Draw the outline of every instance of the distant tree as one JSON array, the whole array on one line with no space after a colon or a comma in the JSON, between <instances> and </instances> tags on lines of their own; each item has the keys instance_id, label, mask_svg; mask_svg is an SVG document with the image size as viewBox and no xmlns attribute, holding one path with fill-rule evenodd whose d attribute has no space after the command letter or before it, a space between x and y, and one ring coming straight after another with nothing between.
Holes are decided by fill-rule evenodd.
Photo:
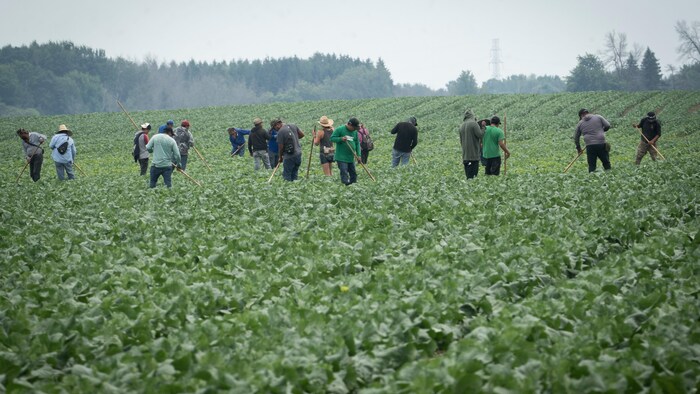
<instances>
[{"instance_id":1,"label":"distant tree","mask_svg":"<svg viewBox=\"0 0 700 394\"><path fill-rule=\"evenodd\" d=\"M606 34L605 43L606 50L604 59L607 64L612 64L614 69L619 77L622 77L623 70L625 65L625 59L628 54L627 45L627 36L623 33L616 33L614 30Z\"/></svg>"},{"instance_id":2,"label":"distant tree","mask_svg":"<svg viewBox=\"0 0 700 394\"><path fill-rule=\"evenodd\" d=\"M678 21L675 26L676 31L679 36L680 44L677 50L681 59L687 59L696 62L700 62L700 21L693 21L690 25L685 21Z\"/></svg>"},{"instance_id":3,"label":"distant tree","mask_svg":"<svg viewBox=\"0 0 700 394\"><path fill-rule=\"evenodd\" d=\"M611 90L610 78L606 71L603 62L596 56L591 54L587 54L583 56L578 56L578 63L567 79L566 86L568 92Z\"/></svg>"},{"instance_id":4,"label":"distant tree","mask_svg":"<svg viewBox=\"0 0 700 394\"><path fill-rule=\"evenodd\" d=\"M411 96L415 97L426 96L433 96L438 95L438 91L434 90L423 84L410 84L407 83L403 84L398 84L393 86L394 97L406 97Z\"/></svg>"},{"instance_id":5,"label":"distant tree","mask_svg":"<svg viewBox=\"0 0 700 394\"><path fill-rule=\"evenodd\" d=\"M471 71L462 71L458 78L456 80L448 82L446 86L449 95L463 95L474 94L478 93L478 86L476 80Z\"/></svg>"},{"instance_id":6,"label":"distant tree","mask_svg":"<svg viewBox=\"0 0 700 394\"><path fill-rule=\"evenodd\" d=\"M636 91L641 90L642 86L641 75L640 69L638 65L638 61L632 53L630 53L625 63L622 75L622 81L624 89L630 91Z\"/></svg>"},{"instance_id":7,"label":"distant tree","mask_svg":"<svg viewBox=\"0 0 700 394\"><path fill-rule=\"evenodd\" d=\"M674 74L669 77L669 84L676 89L683 90L700 90L700 62L697 62L691 65L684 65Z\"/></svg>"},{"instance_id":8,"label":"distant tree","mask_svg":"<svg viewBox=\"0 0 700 394\"><path fill-rule=\"evenodd\" d=\"M648 47L642 60L641 69L641 75L642 85L645 90L657 90L661 88L661 69L658 60L652 51Z\"/></svg>"}]
</instances>

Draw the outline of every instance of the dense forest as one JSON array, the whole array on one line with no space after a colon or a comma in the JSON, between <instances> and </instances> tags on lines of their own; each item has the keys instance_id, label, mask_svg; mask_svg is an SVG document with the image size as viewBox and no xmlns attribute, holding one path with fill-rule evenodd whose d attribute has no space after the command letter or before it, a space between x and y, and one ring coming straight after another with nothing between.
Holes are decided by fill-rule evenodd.
<instances>
[{"instance_id":1,"label":"dense forest","mask_svg":"<svg viewBox=\"0 0 700 394\"><path fill-rule=\"evenodd\" d=\"M556 76L514 75L501 79L489 79L479 87L471 71L466 70L443 88L435 90L421 84L396 84L381 58L375 62L342 55L316 53L307 59L292 57L274 59L203 62L159 63L152 59L136 62L120 58L113 59L106 56L105 51L63 42L35 43L20 47L6 46L0 49L0 116L69 114L111 111L117 110L115 99L119 100L132 110L150 110L308 100L345 99L412 96L457 95L495 93L555 93L564 91L700 89L700 63L696 62L671 71L670 77L662 78L659 62L648 47L642 58L640 49L627 51L621 36L611 35L611 57L602 59L598 55L586 54L578 58L578 64L565 79Z\"/></svg>"}]
</instances>

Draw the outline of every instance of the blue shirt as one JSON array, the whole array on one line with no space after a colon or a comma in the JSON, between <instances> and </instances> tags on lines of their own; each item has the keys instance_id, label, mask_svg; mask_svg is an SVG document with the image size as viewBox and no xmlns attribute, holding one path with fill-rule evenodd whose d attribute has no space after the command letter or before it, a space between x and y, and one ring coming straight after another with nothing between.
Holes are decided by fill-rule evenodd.
<instances>
[{"instance_id":1,"label":"blue shirt","mask_svg":"<svg viewBox=\"0 0 700 394\"><path fill-rule=\"evenodd\" d=\"M272 128L270 130L270 134L271 138L268 144L268 150L273 153L278 153L277 134L278 133L276 129Z\"/></svg>"},{"instance_id":2,"label":"blue shirt","mask_svg":"<svg viewBox=\"0 0 700 394\"><path fill-rule=\"evenodd\" d=\"M245 140L244 135L248 135L250 134L250 130L249 130L234 128L237 132L237 136L234 140L233 136L229 135L229 139L232 145L235 146L239 146L245 144Z\"/></svg>"},{"instance_id":3,"label":"blue shirt","mask_svg":"<svg viewBox=\"0 0 700 394\"><path fill-rule=\"evenodd\" d=\"M54 162L63 164L70 163L74 163L77 151L76 150L73 139L65 133L58 133L52 137L49 147L52 149L52 154L51 156ZM58 151L58 147L68 140L68 148L64 154L60 154Z\"/></svg>"}]
</instances>

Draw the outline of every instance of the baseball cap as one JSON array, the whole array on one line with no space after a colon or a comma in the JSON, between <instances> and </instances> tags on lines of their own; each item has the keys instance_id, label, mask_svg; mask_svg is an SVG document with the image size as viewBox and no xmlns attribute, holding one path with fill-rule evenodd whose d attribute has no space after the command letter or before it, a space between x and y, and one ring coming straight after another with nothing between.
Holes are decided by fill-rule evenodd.
<instances>
[{"instance_id":1,"label":"baseball cap","mask_svg":"<svg viewBox=\"0 0 700 394\"><path fill-rule=\"evenodd\" d=\"M355 128L359 128L360 127L360 123L358 119L354 117L353 117L349 119L347 123L351 125Z\"/></svg>"}]
</instances>

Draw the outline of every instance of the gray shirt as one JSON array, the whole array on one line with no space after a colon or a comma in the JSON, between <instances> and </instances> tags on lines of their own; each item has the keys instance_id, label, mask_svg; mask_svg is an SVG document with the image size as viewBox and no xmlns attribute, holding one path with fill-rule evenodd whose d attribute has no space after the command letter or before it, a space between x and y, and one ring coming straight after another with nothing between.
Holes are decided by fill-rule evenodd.
<instances>
[{"instance_id":1,"label":"gray shirt","mask_svg":"<svg viewBox=\"0 0 700 394\"><path fill-rule=\"evenodd\" d=\"M599 115L591 114L586 114L580 121L577 126L574 137L576 148L580 150L580 138L582 135L586 145L594 145L605 144L606 141L604 133L610 128L610 124L606 119Z\"/></svg>"},{"instance_id":2,"label":"gray shirt","mask_svg":"<svg viewBox=\"0 0 700 394\"><path fill-rule=\"evenodd\" d=\"M150 156L148 151L146 148L147 141L146 143L145 138L146 136L144 132L142 135L140 135L137 141L139 148L139 159L148 159ZM138 131L135 135L135 136L142 132L143 131Z\"/></svg>"},{"instance_id":3,"label":"gray shirt","mask_svg":"<svg viewBox=\"0 0 700 394\"><path fill-rule=\"evenodd\" d=\"M188 155L189 148L194 146L194 139L190 131L186 128L181 126L175 129L174 134L174 138L177 143L179 150L181 156L185 156Z\"/></svg>"},{"instance_id":4,"label":"gray shirt","mask_svg":"<svg viewBox=\"0 0 700 394\"><path fill-rule=\"evenodd\" d=\"M39 156L43 155L43 148L39 147L41 140L45 141L47 137L42 134L34 132L30 132L28 137L29 143L22 140L23 150L25 156L28 160L32 155Z\"/></svg>"},{"instance_id":5,"label":"gray shirt","mask_svg":"<svg viewBox=\"0 0 700 394\"><path fill-rule=\"evenodd\" d=\"M277 136L277 141L278 145L281 145L281 149L283 153L283 159L294 157L301 154L302 152L298 134L300 130L296 125L292 124L285 124L279 129ZM293 148L293 153L287 153L285 147L290 144Z\"/></svg>"},{"instance_id":6,"label":"gray shirt","mask_svg":"<svg viewBox=\"0 0 700 394\"><path fill-rule=\"evenodd\" d=\"M462 150L462 158L463 162L468 161L476 161L480 160L480 152L481 142L484 135L484 131L474 119L466 119L461 126L459 131Z\"/></svg>"}]
</instances>

